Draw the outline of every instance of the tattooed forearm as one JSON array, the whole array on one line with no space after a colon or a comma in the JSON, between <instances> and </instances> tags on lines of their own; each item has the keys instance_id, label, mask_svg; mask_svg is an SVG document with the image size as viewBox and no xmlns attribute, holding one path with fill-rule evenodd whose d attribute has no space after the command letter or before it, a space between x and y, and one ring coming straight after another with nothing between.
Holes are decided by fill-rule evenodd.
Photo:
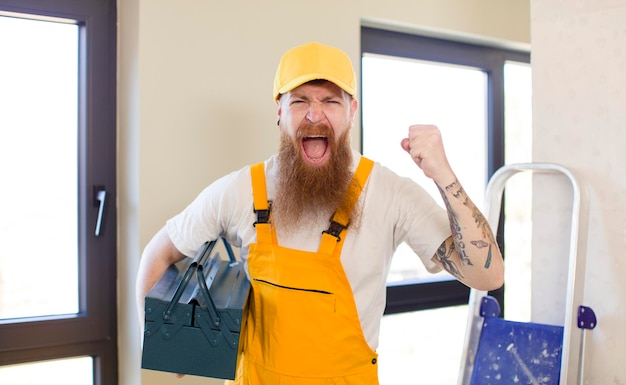
<instances>
[{"instance_id":1,"label":"tattooed forearm","mask_svg":"<svg viewBox=\"0 0 626 385\"><path fill-rule=\"evenodd\" d=\"M463 276L454 262L450 257L455 248L454 243L450 242L449 247L447 246L448 242L444 241L439 247L435 255L435 259L442 265L445 270L458 279L464 278Z\"/></svg>"},{"instance_id":2,"label":"tattooed forearm","mask_svg":"<svg viewBox=\"0 0 626 385\"><path fill-rule=\"evenodd\" d=\"M481 290L492 290L501 286L503 281L503 268L502 257L488 222L465 191L458 180L454 180L454 182L446 185L437 184L447 211L451 234L436 252L431 260L437 264L454 277L468 286Z\"/></svg>"},{"instance_id":3,"label":"tattooed forearm","mask_svg":"<svg viewBox=\"0 0 626 385\"><path fill-rule=\"evenodd\" d=\"M466 245L463 236L462 228L459 224L457 214L448 198L450 195L462 203L461 204L469 209L476 225L476 228L480 230L483 239L469 241L471 244L479 249L489 247L486 261L484 267L490 268L492 258L491 247L495 243L487 221L478 208L473 204L461 185L457 179L454 182L444 187L443 189L439 188L441 194L445 203L449 218L453 239L461 261L465 265L473 265L473 264L466 250Z\"/></svg>"}]
</instances>

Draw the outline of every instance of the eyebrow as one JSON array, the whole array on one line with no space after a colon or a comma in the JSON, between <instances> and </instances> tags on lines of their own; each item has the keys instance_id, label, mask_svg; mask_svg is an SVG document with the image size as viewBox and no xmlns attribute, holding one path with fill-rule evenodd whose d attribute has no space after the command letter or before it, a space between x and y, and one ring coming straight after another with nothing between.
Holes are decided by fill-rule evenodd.
<instances>
[{"instance_id":1,"label":"eyebrow","mask_svg":"<svg viewBox=\"0 0 626 385\"><path fill-rule=\"evenodd\" d=\"M292 98L300 99L308 101L311 99L303 93L297 92L291 92ZM342 95L338 95L330 93L332 94L321 97L321 101L326 101L336 99L342 99Z\"/></svg>"}]
</instances>

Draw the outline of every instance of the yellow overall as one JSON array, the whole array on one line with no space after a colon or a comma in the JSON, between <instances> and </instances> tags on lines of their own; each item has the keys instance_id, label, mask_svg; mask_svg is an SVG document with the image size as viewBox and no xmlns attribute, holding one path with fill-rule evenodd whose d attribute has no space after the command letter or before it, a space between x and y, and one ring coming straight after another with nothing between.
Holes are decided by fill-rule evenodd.
<instances>
[{"instance_id":1,"label":"yellow overall","mask_svg":"<svg viewBox=\"0 0 626 385\"><path fill-rule=\"evenodd\" d=\"M350 284L342 267L340 256L351 212L374 164L368 159L362 157L349 188L357 194L346 194L352 197L344 213L340 210L333 215L330 228L323 233L318 252L311 252L286 248L278 245L275 231L269 220L269 205L266 194L264 167L263 163L252 166L252 181L255 211L259 220L256 224L257 243L249 246L248 266L252 289L247 311L247 322L242 330L241 343L243 351L240 357L238 374L234 384L245 385L321 385L339 384L352 385L378 385L377 353L369 347L363 334Z\"/></svg>"}]
</instances>

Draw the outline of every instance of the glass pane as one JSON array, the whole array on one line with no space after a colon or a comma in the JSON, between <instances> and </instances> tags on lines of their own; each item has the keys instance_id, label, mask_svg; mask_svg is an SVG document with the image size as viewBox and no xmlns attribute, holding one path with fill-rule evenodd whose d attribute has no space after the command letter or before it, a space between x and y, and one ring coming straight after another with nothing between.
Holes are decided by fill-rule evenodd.
<instances>
[{"instance_id":1,"label":"glass pane","mask_svg":"<svg viewBox=\"0 0 626 385\"><path fill-rule=\"evenodd\" d=\"M377 350L380 355L379 366L380 385L407 384L449 385L457 383L458 371L461 360L467 316L467 305L404 313L384 316L381 325L380 344Z\"/></svg>"},{"instance_id":2,"label":"glass pane","mask_svg":"<svg viewBox=\"0 0 626 385\"><path fill-rule=\"evenodd\" d=\"M77 100L78 25L0 16L0 51L3 55L0 63L0 178L3 187L0 191L0 299L0 319L74 313L78 312L77 223Z\"/></svg>"},{"instance_id":3,"label":"glass pane","mask_svg":"<svg viewBox=\"0 0 626 385\"><path fill-rule=\"evenodd\" d=\"M504 297L506 318L514 321L527 322L531 321L530 309L531 305L531 245L532 227L531 216L532 194L532 178L530 173L522 173L511 178L507 183L506 188L504 237L506 260L505 276L506 288ZM507 62L504 67L505 103L505 164L532 162L532 88L531 69L530 65L525 63Z\"/></svg>"},{"instance_id":4,"label":"glass pane","mask_svg":"<svg viewBox=\"0 0 626 385\"><path fill-rule=\"evenodd\" d=\"M64 385L88 385L93 384L93 359L89 357L74 358L4 366L0 366L0 384L23 385L46 385L58 382Z\"/></svg>"},{"instance_id":5,"label":"glass pane","mask_svg":"<svg viewBox=\"0 0 626 385\"><path fill-rule=\"evenodd\" d=\"M362 73L363 153L402 175L413 179L422 186L443 206L443 202L434 183L425 177L408 155L400 147L401 140L407 136L409 126L413 124L435 124L440 128L449 160L459 179L478 207L482 208L487 177L487 134L486 105L487 75L479 69L400 58L367 54L362 59ZM434 276L426 271L407 245L401 245L394 256L388 282L453 279L444 271Z\"/></svg>"}]
</instances>

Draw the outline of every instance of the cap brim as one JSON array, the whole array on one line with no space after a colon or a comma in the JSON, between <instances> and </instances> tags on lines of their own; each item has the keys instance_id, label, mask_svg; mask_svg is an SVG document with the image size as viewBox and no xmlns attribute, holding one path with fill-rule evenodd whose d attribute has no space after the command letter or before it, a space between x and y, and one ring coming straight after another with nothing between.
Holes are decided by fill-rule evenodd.
<instances>
[{"instance_id":1,"label":"cap brim","mask_svg":"<svg viewBox=\"0 0 626 385\"><path fill-rule=\"evenodd\" d=\"M277 94L273 98L278 99L282 95L310 81L317 80L326 80L331 82L335 84L346 92L353 97L354 97L356 93L354 88L351 87L345 83L336 78L327 75L321 74L307 74L296 78L283 85L280 89L277 90Z\"/></svg>"}]
</instances>

